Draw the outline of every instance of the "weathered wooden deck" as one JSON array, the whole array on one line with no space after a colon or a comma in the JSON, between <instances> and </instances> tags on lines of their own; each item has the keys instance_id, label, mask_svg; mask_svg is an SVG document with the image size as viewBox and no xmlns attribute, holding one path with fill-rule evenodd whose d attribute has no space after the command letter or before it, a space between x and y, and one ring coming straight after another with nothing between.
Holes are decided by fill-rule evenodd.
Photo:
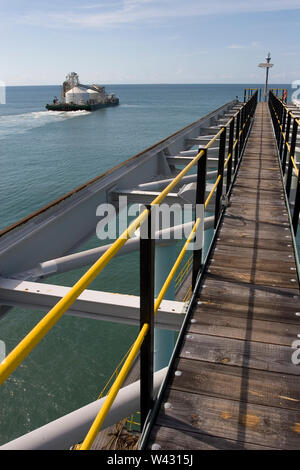
<instances>
[{"instance_id":1,"label":"weathered wooden deck","mask_svg":"<svg viewBox=\"0 0 300 470\"><path fill-rule=\"evenodd\" d=\"M299 288L290 226L269 112L266 103L258 103L255 119L232 194L207 271L188 329L159 413L152 431L148 448L155 443L163 449L300 449L300 366L292 364L292 343L300 332L300 317L295 314L300 311Z\"/></svg>"}]
</instances>

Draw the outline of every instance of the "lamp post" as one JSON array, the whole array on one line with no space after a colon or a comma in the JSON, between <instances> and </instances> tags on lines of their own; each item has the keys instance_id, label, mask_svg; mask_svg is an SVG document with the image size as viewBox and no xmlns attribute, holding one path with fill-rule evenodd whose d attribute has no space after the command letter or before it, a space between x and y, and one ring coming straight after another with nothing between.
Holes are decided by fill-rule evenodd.
<instances>
[{"instance_id":1,"label":"lamp post","mask_svg":"<svg viewBox=\"0 0 300 470\"><path fill-rule=\"evenodd\" d=\"M270 63L271 57L270 53L269 51L267 58L266 56L266 61L265 63L261 63L257 66L266 69L266 78L264 94L264 101L267 101L268 80L269 74L269 69L274 65Z\"/></svg>"}]
</instances>

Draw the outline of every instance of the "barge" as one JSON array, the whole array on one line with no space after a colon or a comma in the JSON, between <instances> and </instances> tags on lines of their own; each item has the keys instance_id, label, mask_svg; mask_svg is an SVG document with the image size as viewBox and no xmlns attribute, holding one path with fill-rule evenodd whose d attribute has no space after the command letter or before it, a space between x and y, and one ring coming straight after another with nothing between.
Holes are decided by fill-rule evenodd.
<instances>
[{"instance_id":1,"label":"barge","mask_svg":"<svg viewBox=\"0 0 300 470\"><path fill-rule=\"evenodd\" d=\"M119 98L112 93L111 94L107 94L104 86L92 85L86 85L80 84L78 74L74 72L70 72L67 76L62 86L61 101L55 96L52 103L46 105L46 110L57 111L78 111L80 110L91 111L112 106L117 106L119 103Z\"/></svg>"}]
</instances>

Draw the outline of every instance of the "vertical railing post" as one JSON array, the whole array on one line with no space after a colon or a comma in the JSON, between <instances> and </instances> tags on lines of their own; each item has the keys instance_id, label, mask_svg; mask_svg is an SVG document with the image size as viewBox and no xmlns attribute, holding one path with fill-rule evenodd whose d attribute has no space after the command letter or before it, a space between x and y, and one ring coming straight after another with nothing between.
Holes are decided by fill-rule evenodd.
<instances>
[{"instance_id":1,"label":"vertical railing post","mask_svg":"<svg viewBox=\"0 0 300 470\"><path fill-rule=\"evenodd\" d=\"M232 168L233 152L233 148L234 128L234 120L233 118L230 124L229 133L228 152L228 156L231 155L231 156L228 161L227 166L227 178L226 189L226 193L228 193L229 187L230 189L232 174Z\"/></svg>"},{"instance_id":2,"label":"vertical railing post","mask_svg":"<svg viewBox=\"0 0 300 470\"><path fill-rule=\"evenodd\" d=\"M240 127L240 131L242 131L240 135L239 156L239 158L241 157L243 148L244 140L244 131L245 113L245 106L244 106L241 111L241 118Z\"/></svg>"},{"instance_id":3,"label":"vertical railing post","mask_svg":"<svg viewBox=\"0 0 300 470\"><path fill-rule=\"evenodd\" d=\"M142 429L153 404L153 368L154 336L154 273L155 251L155 241L152 228L153 223L152 208L150 204L147 208L149 212L148 218L141 228L140 251L140 329L146 323L150 326L141 348L140 357L140 400L141 422ZM147 230L144 224L147 224Z\"/></svg>"},{"instance_id":4,"label":"vertical railing post","mask_svg":"<svg viewBox=\"0 0 300 470\"><path fill-rule=\"evenodd\" d=\"M195 202L195 212L197 218L197 207L201 206L204 208L206 191L206 177L207 155L207 149L203 149L204 153L200 159L198 160L197 169L196 197ZM194 290L198 274L202 266L202 246L199 250L194 249L193 254L192 282L192 290ZM204 209L203 210L203 218L204 216ZM205 224L199 224L204 225Z\"/></svg>"},{"instance_id":5,"label":"vertical railing post","mask_svg":"<svg viewBox=\"0 0 300 470\"><path fill-rule=\"evenodd\" d=\"M221 206L221 200L223 192L223 181L224 167L224 163L226 143L226 127L222 127L223 131L220 137L218 167L218 177L220 174L220 179L217 188L216 192L215 215L214 224L214 228L216 228L218 223Z\"/></svg>"},{"instance_id":6,"label":"vertical railing post","mask_svg":"<svg viewBox=\"0 0 300 470\"><path fill-rule=\"evenodd\" d=\"M291 119L291 113L289 112L288 114L286 128L285 137L285 143L283 151L282 160L281 159L282 171L283 175L285 174L286 168L286 161L288 149L287 144L289 140L290 131Z\"/></svg>"},{"instance_id":7,"label":"vertical railing post","mask_svg":"<svg viewBox=\"0 0 300 470\"><path fill-rule=\"evenodd\" d=\"M278 121L279 119L278 126L278 138L277 143L278 147L278 151L280 151L281 142L282 134L283 121L284 109L284 108L279 100L278 103Z\"/></svg>"},{"instance_id":8,"label":"vertical railing post","mask_svg":"<svg viewBox=\"0 0 300 470\"><path fill-rule=\"evenodd\" d=\"M236 170L238 162L239 156L239 140L240 122L240 111L239 111L236 117L236 130L235 134L236 142L237 142L235 148L234 168L234 172Z\"/></svg>"},{"instance_id":9,"label":"vertical railing post","mask_svg":"<svg viewBox=\"0 0 300 470\"><path fill-rule=\"evenodd\" d=\"M297 186L295 199L293 217L292 221L294 232L295 237L297 233L297 231L299 218L300 204L300 169L298 169L297 182ZM295 134L297 135L299 127L296 119L295 118L294 125L296 128ZM295 154L295 150L296 142L295 140L294 146L293 157Z\"/></svg>"},{"instance_id":10,"label":"vertical railing post","mask_svg":"<svg viewBox=\"0 0 300 470\"><path fill-rule=\"evenodd\" d=\"M293 216L292 224L293 224L294 235L296 236L297 232L298 224L299 220L300 204L300 172L298 169L297 183L297 187L295 200Z\"/></svg>"},{"instance_id":11,"label":"vertical railing post","mask_svg":"<svg viewBox=\"0 0 300 470\"><path fill-rule=\"evenodd\" d=\"M280 139L279 148L279 152L280 162L282 159L282 155L283 147L285 139L286 138L282 135L285 134L286 122L286 110L285 106L283 110L282 127L282 131Z\"/></svg>"},{"instance_id":12,"label":"vertical railing post","mask_svg":"<svg viewBox=\"0 0 300 470\"><path fill-rule=\"evenodd\" d=\"M293 165L291 157L295 157L295 151L297 134L298 126L296 119L294 119L291 142L289 159L287 176L286 185L286 190L287 198L289 199L291 187L292 173Z\"/></svg>"}]
</instances>

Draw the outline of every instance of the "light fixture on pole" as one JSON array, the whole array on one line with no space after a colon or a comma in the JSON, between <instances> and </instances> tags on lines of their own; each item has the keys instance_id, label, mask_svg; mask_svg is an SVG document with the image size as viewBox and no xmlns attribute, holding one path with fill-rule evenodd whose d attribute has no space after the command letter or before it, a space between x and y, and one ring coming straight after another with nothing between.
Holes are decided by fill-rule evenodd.
<instances>
[{"instance_id":1,"label":"light fixture on pole","mask_svg":"<svg viewBox=\"0 0 300 470\"><path fill-rule=\"evenodd\" d=\"M267 62L258 64L260 65L257 66L266 69L266 80L264 94L264 101L267 101L267 95L268 83L269 69L274 65L270 63L271 57L270 53L269 51L267 58L266 56L266 60Z\"/></svg>"}]
</instances>

